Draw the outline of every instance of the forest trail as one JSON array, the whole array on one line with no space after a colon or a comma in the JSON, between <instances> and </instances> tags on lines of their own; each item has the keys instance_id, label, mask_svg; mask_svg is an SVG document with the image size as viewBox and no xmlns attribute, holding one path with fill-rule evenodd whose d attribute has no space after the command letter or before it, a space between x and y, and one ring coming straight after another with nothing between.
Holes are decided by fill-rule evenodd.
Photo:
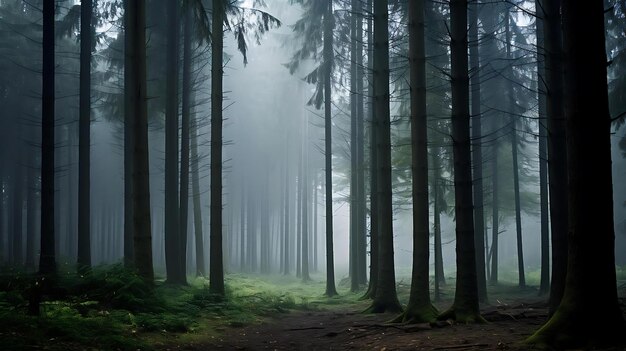
<instances>
[{"instance_id":1,"label":"forest trail","mask_svg":"<svg viewBox=\"0 0 626 351\"><path fill-rule=\"evenodd\" d=\"M268 318L260 324L228 329L219 337L207 344L186 345L185 349L202 350L335 350L527 350L528 346L518 344L535 331L545 320L548 310L522 305L515 307L502 306L485 309L483 314L490 323L481 325L452 325L447 322L441 322L436 325L421 324L413 325L389 325L385 323L397 316L392 314L363 314L354 309L334 311L293 311Z\"/></svg>"}]
</instances>

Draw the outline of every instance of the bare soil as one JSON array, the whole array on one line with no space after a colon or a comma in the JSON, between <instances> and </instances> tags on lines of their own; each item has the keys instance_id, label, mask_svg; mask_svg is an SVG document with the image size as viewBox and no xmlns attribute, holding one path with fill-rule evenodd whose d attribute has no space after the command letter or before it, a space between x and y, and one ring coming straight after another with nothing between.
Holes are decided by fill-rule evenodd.
<instances>
[{"instance_id":1,"label":"bare soil","mask_svg":"<svg viewBox=\"0 0 626 351\"><path fill-rule=\"evenodd\" d=\"M520 304L515 306L503 305L486 308L482 314L489 322L485 324L462 325L444 321L433 324L416 324L410 325L390 324L386 322L397 316L390 314L362 314L357 308L367 307L364 305L338 311L295 311L267 318L263 323L239 328L231 328L225 331L208 344L187 345L187 349L260 350L449 350L528 350L530 346L522 344L525 338L532 334L547 318L547 308L540 304Z\"/></svg>"}]
</instances>

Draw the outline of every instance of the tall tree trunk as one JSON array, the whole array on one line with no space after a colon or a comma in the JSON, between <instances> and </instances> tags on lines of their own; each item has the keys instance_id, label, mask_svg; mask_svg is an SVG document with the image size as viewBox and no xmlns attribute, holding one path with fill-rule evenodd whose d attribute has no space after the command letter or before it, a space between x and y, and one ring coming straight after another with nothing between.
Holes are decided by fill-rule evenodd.
<instances>
[{"instance_id":1,"label":"tall tree trunk","mask_svg":"<svg viewBox=\"0 0 626 351\"><path fill-rule=\"evenodd\" d=\"M179 9L180 5L178 0L171 0L166 2L165 6L168 27L167 36L166 69L165 126L165 229L165 249L167 282L175 284L186 284L186 278L182 271L181 262L183 262L181 248L182 237L185 233L180 230L183 221L180 217L179 206L179 173L178 136L179 120L178 115L179 47Z\"/></svg>"},{"instance_id":2,"label":"tall tree trunk","mask_svg":"<svg viewBox=\"0 0 626 351\"><path fill-rule=\"evenodd\" d=\"M539 15L536 20L537 44L537 50L538 104L539 120L538 124L539 132L539 154L540 200L541 234L541 276L539 292L541 296L548 294L550 289L550 260L549 225L548 172L547 137L547 114L545 76L546 76L545 65L544 36L545 38L544 19ZM541 5L540 0L536 0L536 8L539 9ZM542 15L541 9L537 12Z\"/></svg>"},{"instance_id":3,"label":"tall tree trunk","mask_svg":"<svg viewBox=\"0 0 626 351\"><path fill-rule=\"evenodd\" d=\"M125 268L132 268L134 261L134 249L133 245L134 237L133 229L134 227L133 220L134 216L133 209L133 203L134 195L132 189L132 178L134 173L133 166L133 148L134 142L133 137L134 133L133 128L135 116L135 107L133 104L133 93L136 89L135 82L132 75L129 59L133 48L130 46L132 43L129 30L130 23L129 18L125 10L124 17L124 35L125 39L124 48L125 53L124 70L124 156L123 165L124 169L124 236L123 259Z\"/></svg>"},{"instance_id":4,"label":"tall tree trunk","mask_svg":"<svg viewBox=\"0 0 626 351\"><path fill-rule=\"evenodd\" d=\"M568 224L567 153L565 127L565 118L563 104L563 58L561 22L561 0L542 0L542 4L545 34L544 39L545 65L546 74L545 79L547 95L546 97L548 140L548 163L550 219L552 238L552 278L549 302L550 314L554 313L559 305L565 288L565 281L567 272L568 250Z\"/></svg>"},{"instance_id":5,"label":"tall tree trunk","mask_svg":"<svg viewBox=\"0 0 626 351\"><path fill-rule=\"evenodd\" d=\"M556 349L614 346L623 342L624 320L619 306L617 293L614 243L615 239L614 226L611 151L611 120L609 111L603 2L584 2L564 1L562 6L565 65L565 112L567 132L567 170L569 185L569 210L568 265L564 293L559 306L548 322L531 338L532 342L547 344ZM590 183L594 185L593 192L588 189ZM600 324L589 322L603 320Z\"/></svg>"},{"instance_id":6,"label":"tall tree trunk","mask_svg":"<svg viewBox=\"0 0 626 351\"><path fill-rule=\"evenodd\" d=\"M225 295L224 284L224 276L222 254L222 130L223 120L222 116L223 94L223 26L225 12L223 0L213 0L212 47L212 83L211 88L212 92L211 107L212 116L211 121L211 190L210 241L210 291L221 296Z\"/></svg>"},{"instance_id":7,"label":"tall tree trunk","mask_svg":"<svg viewBox=\"0 0 626 351\"><path fill-rule=\"evenodd\" d=\"M483 191L483 175L482 138L481 88L480 67L478 27L478 13L479 9L478 2L476 1L471 4L468 14L470 24L469 31L470 71L473 72L470 79L471 87L471 121L472 143L473 185L475 239L476 261L478 285L479 302L487 302L487 293L485 269L485 243L483 234L485 229Z\"/></svg>"},{"instance_id":8,"label":"tall tree trunk","mask_svg":"<svg viewBox=\"0 0 626 351\"><path fill-rule=\"evenodd\" d=\"M19 146L18 147L17 156L14 163L13 196L12 221L13 221L11 254L13 265L20 267L23 263L23 216L24 190L23 167L21 163L23 158L23 151L24 146L22 142L22 136L20 131L18 131L16 140ZM18 129L22 129L19 126Z\"/></svg>"},{"instance_id":9,"label":"tall tree trunk","mask_svg":"<svg viewBox=\"0 0 626 351\"><path fill-rule=\"evenodd\" d=\"M518 283L519 287L524 288L526 284L525 281L522 234L520 197L519 182L518 144L517 127L517 118L515 115L515 109L516 103L514 94L513 81L514 77L513 70L513 66L509 65L510 76L508 77L507 84L509 110L511 125L511 145L513 173L514 195L515 207L516 229L517 252L518 262ZM506 44L507 60L512 63L512 31L511 26L513 25L510 14L511 8L508 7L505 14L506 22Z\"/></svg>"},{"instance_id":10,"label":"tall tree trunk","mask_svg":"<svg viewBox=\"0 0 626 351\"><path fill-rule=\"evenodd\" d=\"M356 61L357 53L356 44L359 39L356 37L357 17L357 4L361 0L351 0L350 29L351 34L350 45L350 105L351 109L350 118L350 185L350 219L349 264L349 273L351 285L351 291L354 292L359 289L359 282L357 270L358 264L358 212L357 208L358 204L357 183L358 185L357 172L358 165L357 162L357 117L358 113L357 100L359 93L357 90L357 66Z\"/></svg>"},{"instance_id":11,"label":"tall tree trunk","mask_svg":"<svg viewBox=\"0 0 626 351\"><path fill-rule=\"evenodd\" d=\"M245 247L246 225L246 210L245 193L244 186L242 183L241 192L240 215L240 243L239 241L240 247L240 271L245 273L246 269L246 258Z\"/></svg>"},{"instance_id":12,"label":"tall tree trunk","mask_svg":"<svg viewBox=\"0 0 626 351\"><path fill-rule=\"evenodd\" d=\"M499 141L495 139L492 146L492 239L490 259L491 259L491 265L490 284L494 285L498 284L498 261L499 229L499 172L498 165ZM494 124L493 130L497 130L498 123L494 121L493 126Z\"/></svg>"},{"instance_id":13,"label":"tall tree trunk","mask_svg":"<svg viewBox=\"0 0 626 351\"><path fill-rule=\"evenodd\" d=\"M313 236L312 234L313 240L313 268L314 272L318 272L318 241L319 243L318 234L318 184L319 178L317 172L314 177L314 185L313 198L312 205L314 206L312 219L313 221Z\"/></svg>"},{"instance_id":14,"label":"tall tree trunk","mask_svg":"<svg viewBox=\"0 0 626 351\"><path fill-rule=\"evenodd\" d=\"M324 99L325 121L325 185L326 189L325 200L326 206L325 210L326 216L326 288L325 295L330 296L337 295L335 284L334 265L333 230L333 212L332 189L332 138L331 83L331 77L333 61L333 30L334 26L333 11L333 0L328 0L327 6L323 21L324 29L323 63L324 73Z\"/></svg>"},{"instance_id":15,"label":"tall tree trunk","mask_svg":"<svg viewBox=\"0 0 626 351\"><path fill-rule=\"evenodd\" d=\"M198 131L199 127L197 121L197 116L193 115L191 118L191 166L193 207L194 215L194 233L195 241L196 263L196 276L206 276L205 267L203 230L202 211L200 192L199 161L198 148Z\"/></svg>"},{"instance_id":16,"label":"tall tree trunk","mask_svg":"<svg viewBox=\"0 0 626 351\"><path fill-rule=\"evenodd\" d=\"M297 213L296 218L297 218L296 237L296 277L302 277L302 236L303 228L302 223L305 216L303 212L303 202L302 200L304 191L303 178L303 157L302 136L301 138L298 151L298 161L297 196L297 202L296 209Z\"/></svg>"},{"instance_id":17,"label":"tall tree trunk","mask_svg":"<svg viewBox=\"0 0 626 351\"><path fill-rule=\"evenodd\" d=\"M411 287L408 306L401 319L405 322L417 323L430 322L436 318L438 312L431 303L429 285L430 245L429 240L430 233L428 183L428 154L426 92L426 68L425 35L424 0L409 1L408 8L409 54L410 71L411 127L411 140L412 152L411 161L412 175L413 231L413 257Z\"/></svg>"},{"instance_id":18,"label":"tall tree trunk","mask_svg":"<svg viewBox=\"0 0 626 351\"><path fill-rule=\"evenodd\" d=\"M186 0L183 11L184 20L183 47L183 74L181 128L181 132L180 195L180 219L179 233L180 241L179 245L180 275L184 277L187 271L186 266L187 257L189 197L190 142L191 131L190 127L192 96L192 80L191 76L192 62L192 21L193 21L191 4Z\"/></svg>"},{"instance_id":19,"label":"tall tree trunk","mask_svg":"<svg viewBox=\"0 0 626 351\"><path fill-rule=\"evenodd\" d=\"M55 154L55 35L55 1L44 1L43 6L43 54L42 87L42 102L41 177L41 239L39 269L40 274L53 274L56 270L55 247L55 205Z\"/></svg>"},{"instance_id":20,"label":"tall tree trunk","mask_svg":"<svg viewBox=\"0 0 626 351\"><path fill-rule=\"evenodd\" d=\"M368 310L375 313L390 312L401 312L402 308L397 298L395 276L393 241L391 156L390 108L389 103L390 96L389 87L390 72L389 65L389 55L388 0L381 0L374 3L374 40L373 44L374 56L373 66L374 82L374 105L378 142L377 152L378 160L377 170L378 186L378 198L379 206L378 213L372 214L379 216L378 233L379 246L378 281L376 292L372 305Z\"/></svg>"},{"instance_id":21,"label":"tall tree trunk","mask_svg":"<svg viewBox=\"0 0 626 351\"><path fill-rule=\"evenodd\" d=\"M377 131L375 119L374 108L373 57L373 19L370 15L367 21L368 30L367 28L368 58L368 113L370 138L369 142L370 164L370 261L370 278L367 291L363 297L373 299L376 293L376 289L378 284L378 257L379 253L378 246L378 213L377 166ZM372 10L373 0L367 0L367 7L366 12L370 13Z\"/></svg>"},{"instance_id":22,"label":"tall tree trunk","mask_svg":"<svg viewBox=\"0 0 626 351\"><path fill-rule=\"evenodd\" d=\"M445 320L450 318L463 323L480 322L484 321L479 313L479 305L476 266L476 255L474 241L473 203L472 194L472 176L469 99L468 50L467 23L468 0L450 0L450 26L452 113L452 133L453 147L455 196L457 273L455 299L452 307L439 317Z\"/></svg>"},{"instance_id":23,"label":"tall tree trunk","mask_svg":"<svg viewBox=\"0 0 626 351\"><path fill-rule=\"evenodd\" d=\"M302 155L303 162L302 169L302 181L301 190L302 197L301 201L302 205L302 213L301 220L302 232L301 230L302 238L302 265L301 276L303 281L306 282L311 280L309 272L309 242L308 219L309 214L308 207L308 194L310 187L308 179L308 174L309 170L308 163L308 120L305 119L304 135L301 142L304 144Z\"/></svg>"},{"instance_id":24,"label":"tall tree trunk","mask_svg":"<svg viewBox=\"0 0 626 351\"><path fill-rule=\"evenodd\" d=\"M37 223L36 214L37 216L37 192L38 182L35 165L36 163L36 157L33 151L29 149L29 165L27 179L27 218L26 251L26 257L25 261L26 267L30 269L35 267L36 250L35 246ZM0 196L0 218L3 216L2 205L3 200ZM0 240L2 240L2 234L3 221L0 219ZM0 179L0 193L2 190L2 182ZM2 252L0 247L0 256Z\"/></svg>"},{"instance_id":25,"label":"tall tree trunk","mask_svg":"<svg viewBox=\"0 0 626 351\"><path fill-rule=\"evenodd\" d=\"M130 78L132 90L127 91L126 94L131 94L132 115L134 115L133 134L132 138L133 156L132 160L133 168L132 182L133 208L134 262L135 268L142 277L152 283L154 276L152 261L152 244L150 202L149 169L148 124L147 118L146 39L145 31L146 25L146 7L145 0L124 1L125 9L125 16L128 16L126 32L126 40L130 40L127 46L126 57L127 67L130 72L126 75Z\"/></svg>"},{"instance_id":26,"label":"tall tree trunk","mask_svg":"<svg viewBox=\"0 0 626 351\"><path fill-rule=\"evenodd\" d=\"M439 182L441 175L441 167L439 159L440 147L435 147L431 154L432 159L433 171L432 184L434 203L434 255L435 277L435 300L440 301L440 287L446 285L445 275L443 265L443 255L441 233L441 220L440 215L442 211L440 203L442 198L441 189Z\"/></svg>"},{"instance_id":27,"label":"tall tree trunk","mask_svg":"<svg viewBox=\"0 0 626 351\"><path fill-rule=\"evenodd\" d=\"M357 131L356 140L357 148L356 152L357 156L357 187L356 191L357 195L357 254L357 270L358 280L360 285L367 285L367 240L365 180L364 136L364 81L363 52L363 5L362 1L356 1L356 11L354 12L356 17L356 66L357 116L356 125Z\"/></svg>"},{"instance_id":28,"label":"tall tree trunk","mask_svg":"<svg viewBox=\"0 0 626 351\"><path fill-rule=\"evenodd\" d=\"M93 28L92 26L93 10L93 4L92 0L83 0L81 3L81 31L80 72L79 122L79 163L78 196L78 245L77 264L79 270L89 270L91 265L90 217L91 215L90 194L90 150L91 94L91 60Z\"/></svg>"},{"instance_id":29,"label":"tall tree trunk","mask_svg":"<svg viewBox=\"0 0 626 351\"><path fill-rule=\"evenodd\" d=\"M290 275L290 250L291 252L290 239L291 234L290 225L290 213L289 209L291 208L290 203L290 191L289 193L290 185L288 156L288 152L287 150L285 173L285 187L284 220L284 226L285 230L284 243L283 242L284 248L284 266L283 275Z\"/></svg>"}]
</instances>

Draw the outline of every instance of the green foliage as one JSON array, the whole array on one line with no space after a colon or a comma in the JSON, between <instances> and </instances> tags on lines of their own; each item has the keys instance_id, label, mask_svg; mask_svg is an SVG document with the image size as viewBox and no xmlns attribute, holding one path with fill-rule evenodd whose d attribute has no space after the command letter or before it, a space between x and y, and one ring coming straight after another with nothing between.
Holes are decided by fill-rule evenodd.
<instances>
[{"instance_id":1,"label":"green foliage","mask_svg":"<svg viewBox=\"0 0 626 351\"><path fill-rule=\"evenodd\" d=\"M173 335L180 342L204 339L227 327L239 327L260 322L264 317L295 310L312 310L322 308L326 305L336 307L356 302L358 296L348 294L342 297L328 299L323 296L324 286L322 281L304 284L292 277L280 277L273 281L262 281L254 277L239 275L227 276L226 296L222 297L209 293L208 281L202 278L190 279L190 285L182 287L165 284L159 281L153 285L142 280L135 272L125 269L120 265L95 268L90 274L60 273L55 282L51 283L43 295L39 317L26 316L30 291L38 278L34 275L10 271L0 275L0 337L15 349L50 346L50 339L55 341L51 349L80 349L86 346L104 349L145 349L157 343L169 344ZM75 270L68 267L59 272L71 272Z\"/></svg>"}]
</instances>

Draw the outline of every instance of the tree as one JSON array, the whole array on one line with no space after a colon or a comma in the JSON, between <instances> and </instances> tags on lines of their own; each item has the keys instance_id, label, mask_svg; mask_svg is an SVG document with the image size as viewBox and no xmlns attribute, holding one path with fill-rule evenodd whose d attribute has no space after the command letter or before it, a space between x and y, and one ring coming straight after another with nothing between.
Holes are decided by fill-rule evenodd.
<instances>
[{"instance_id":1,"label":"tree","mask_svg":"<svg viewBox=\"0 0 626 351\"><path fill-rule=\"evenodd\" d=\"M43 6L43 49L42 92L42 120L41 159L41 237L39 269L40 274L54 274L56 270L54 217L55 211L55 160L54 156L55 140L55 1L44 1Z\"/></svg>"},{"instance_id":2,"label":"tree","mask_svg":"<svg viewBox=\"0 0 626 351\"><path fill-rule=\"evenodd\" d=\"M83 0L81 3L81 14L80 27L81 25L80 78L79 119L79 159L78 234L78 252L77 261L79 270L89 269L91 266L90 215L90 193L91 189L90 172L90 153L91 147L90 137L91 107L91 55L93 48L92 42L94 29L92 25L93 13L93 4L92 0Z\"/></svg>"},{"instance_id":3,"label":"tree","mask_svg":"<svg viewBox=\"0 0 626 351\"><path fill-rule=\"evenodd\" d=\"M180 215L179 178L178 130L179 126L178 110L179 52L179 12L180 5L178 0L171 0L166 2L166 12L168 29L167 34L166 69L165 126L165 244L167 282L174 284L186 284L186 275L184 265L185 259L182 255L181 249L182 245L182 234L180 226Z\"/></svg>"},{"instance_id":4,"label":"tree","mask_svg":"<svg viewBox=\"0 0 626 351\"><path fill-rule=\"evenodd\" d=\"M615 236L614 225L611 156L611 133L607 81L604 11L603 2L583 3L565 0L562 4L562 21L565 62L565 111L568 159L567 164L569 199L569 223L567 274L563 296L557 309L548 322L529 339L530 343L545 344L558 349L609 346L623 340L624 321L619 306L617 293L614 245ZM593 191L588 190L589 183L594 185ZM603 323L588 323L599 320Z\"/></svg>"},{"instance_id":5,"label":"tree","mask_svg":"<svg viewBox=\"0 0 626 351\"><path fill-rule=\"evenodd\" d=\"M147 96L146 63L146 37L145 33L146 23L146 7L145 0L124 0L126 22L125 67L125 77L129 78L129 87L133 88L124 93L129 95L129 111L133 117L132 155L133 172L132 176L133 220L133 245L134 265L139 274L146 280L152 282L154 278L152 262L152 245L150 209L149 168L148 145Z\"/></svg>"},{"instance_id":6,"label":"tree","mask_svg":"<svg viewBox=\"0 0 626 351\"><path fill-rule=\"evenodd\" d=\"M426 68L425 35L424 0L409 1L408 8L410 79L411 108L412 184L413 216L413 259L411 289L408 306L401 320L419 323L433 321L437 316L437 311L431 303L429 287L429 261L430 249L429 238L430 234L428 184L428 154L426 96Z\"/></svg>"},{"instance_id":7,"label":"tree","mask_svg":"<svg viewBox=\"0 0 626 351\"><path fill-rule=\"evenodd\" d=\"M546 98L548 143L548 171L549 183L550 217L552 240L552 279L549 298L550 314L554 313L560 302L563 295L567 270L568 252L568 220L567 157L565 130L565 120L563 108L563 62L561 20L561 0L542 0L540 7L543 11L544 35L545 71Z\"/></svg>"},{"instance_id":8,"label":"tree","mask_svg":"<svg viewBox=\"0 0 626 351\"><path fill-rule=\"evenodd\" d=\"M210 292L224 297L224 278L222 254L222 127L223 119L222 115L223 95L223 65L222 61L223 51L223 25L225 18L224 4L222 0L213 0L212 35L211 88L211 180L210 232Z\"/></svg>"},{"instance_id":9,"label":"tree","mask_svg":"<svg viewBox=\"0 0 626 351\"><path fill-rule=\"evenodd\" d=\"M481 95L480 60L478 46L479 41L478 36L478 1L474 1L469 10L469 35L468 39L471 44L469 48L470 54L470 69L473 73L470 78L471 88L471 128L473 143L472 142L473 185L474 213L476 262L478 285L479 300L482 302L487 302L487 293L485 265L485 242L483 233L485 232L483 189L483 161L481 140L482 132Z\"/></svg>"},{"instance_id":10,"label":"tree","mask_svg":"<svg viewBox=\"0 0 626 351\"><path fill-rule=\"evenodd\" d=\"M544 19L537 15L536 22L537 44L537 60L538 102L539 120L538 124L539 130L539 153L540 175L540 205L541 227L541 276L539 294L542 295L548 294L550 290L550 286L549 221L548 182L548 165L547 144L546 97L547 91L545 85L545 78L546 74L545 65L544 39L545 35L544 23ZM538 10L542 6L540 0L537 0L535 6Z\"/></svg>"},{"instance_id":11,"label":"tree","mask_svg":"<svg viewBox=\"0 0 626 351\"><path fill-rule=\"evenodd\" d=\"M391 157L390 108L389 103L390 99L389 82L389 23L388 0L381 0L374 3L373 73L374 77L374 113L376 124L378 141L377 146L377 162L378 212L371 215L378 216L378 238L372 238L378 241L378 257L372 259L378 259L378 271L376 293L368 311L373 313L392 312L401 312L402 308L397 298L395 277L393 242Z\"/></svg>"},{"instance_id":12,"label":"tree","mask_svg":"<svg viewBox=\"0 0 626 351\"><path fill-rule=\"evenodd\" d=\"M456 251L457 277L454 303L449 310L440 315L440 319L453 319L459 322L471 323L484 321L480 315L479 308L474 237L471 162L471 155L468 60L468 40L467 35L468 13L468 0L450 0L450 37L451 59L452 105L452 131L454 166L455 203L456 223Z\"/></svg>"}]
</instances>

